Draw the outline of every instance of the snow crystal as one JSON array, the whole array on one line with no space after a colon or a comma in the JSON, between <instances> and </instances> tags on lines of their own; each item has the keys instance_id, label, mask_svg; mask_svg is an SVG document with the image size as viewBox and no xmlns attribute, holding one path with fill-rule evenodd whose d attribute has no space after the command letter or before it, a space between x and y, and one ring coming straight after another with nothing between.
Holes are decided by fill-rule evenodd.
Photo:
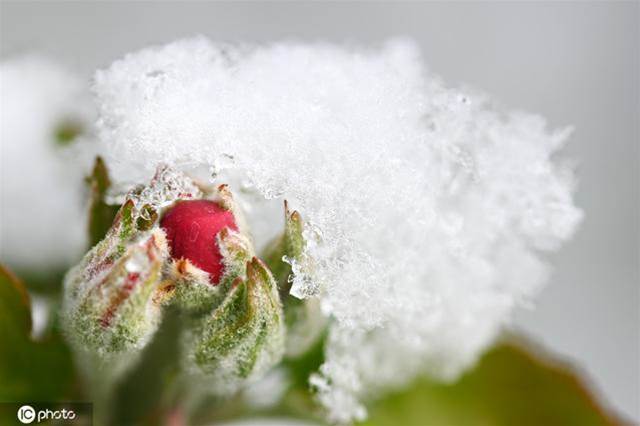
<instances>
[{"instance_id":1,"label":"snow crystal","mask_svg":"<svg viewBox=\"0 0 640 426\"><path fill-rule=\"evenodd\" d=\"M570 167L554 160L570 130L548 131L541 117L499 110L484 95L446 87L439 78L426 70L416 45L404 40L391 41L378 48L359 48L322 44L279 43L266 46L232 46L195 38L132 53L96 74L94 89L100 109L99 132L109 164L118 180L143 182L161 161L188 171L208 170L214 178L242 192L258 245L265 242L269 230L281 226L281 208L273 208L275 200L286 198L306 221L307 257L313 264L292 283L296 296L320 295L323 311L333 317L324 365L312 381L334 422L364 417L361 399L389 386L399 386L423 371L444 379L454 378L490 344L515 307L534 296L546 279L547 269L540 252L555 249L572 235L582 215L572 202L573 179Z\"/></svg>"},{"instance_id":2,"label":"snow crystal","mask_svg":"<svg viewBox=\"0 0 640 426\"><path fill-rule=\"evenodd\" d=\"M53 61L37 55L24 55L5 59L0 64L0 139L1 143L0 214L1 218L0 257L11 266L21 270L42 271L50 267L63 267L79 257L86 243L85 238L86 209L83 200L83 178L91 162L90 157L83 148L89 144L84 136L73 139L76 133L88 130L93 119L89 93L85 82Z\"/></svg>"},{"instance_id":3,"label":"snow crystal","mask_svg":"<svg viewBox=\"0 0 640 426\"><path fill-rule=\"evenodd\" d=\"M142 187L140 191L130 195L137 213L145 219L150 219L147 212L144 207L148 206L155 210L159 210L173 203L178 199L198 198L202 196L202 192L195 182L182 173L176 171L162 164L155 173L150 185Z\"/></svg>"}]
</instances>

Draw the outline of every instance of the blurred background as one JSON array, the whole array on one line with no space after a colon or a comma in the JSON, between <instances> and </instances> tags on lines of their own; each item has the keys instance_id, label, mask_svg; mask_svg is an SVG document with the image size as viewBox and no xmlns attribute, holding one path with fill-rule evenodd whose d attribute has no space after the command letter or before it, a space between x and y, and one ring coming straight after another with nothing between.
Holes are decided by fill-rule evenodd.
<instances>
[{"instance_id":1,"label":"blurred background","mask_svg":"<svg viewBox=\"0 0 640 426\"><path fill-rule=\"evenodd\" d=\"M411 36L421 45L427 65L453 86L468 85L486 91L508 107L538 113L548 118L551 127L576 126L565 155L577 160L579 181L576 202L587 214L576 237L552 258L556 271L532 310L517 312L512 328L529 334L585 372L594 391L607 404L632 419L640 422L640 316L638 147L640 140L640 2L484 3L315 3L129 2L2 2L0 9L0 57L27 51L42 51L90 78L94 70L135 49L201 33L218 40L264 42L286 38L374 43L393 36Z\"/></svg>"}]
</instances>

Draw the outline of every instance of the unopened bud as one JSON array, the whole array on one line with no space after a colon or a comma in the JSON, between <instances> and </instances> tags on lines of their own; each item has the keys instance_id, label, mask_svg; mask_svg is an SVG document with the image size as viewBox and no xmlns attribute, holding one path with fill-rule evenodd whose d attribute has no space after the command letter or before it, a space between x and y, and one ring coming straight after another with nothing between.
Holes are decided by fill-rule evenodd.
<instances>
[{"instance_id":1,"label":"unopened bud","mask_svg":"<svg viewBox=\"0 0 640 426\"><path fill-rule=\"evenodd\" d=\"M154 302L154 295L161 278L163 264L168 252L163 233L152 232L134 243L129 244L122 255L105 256L101 262L90 265L86 263L80 265L70 272L67 282L66 318L69 331L74 340L82 347L105 355L135 350L144 344L156 329L160 319L159 305Z\"/></svg>"},{"instance_id":2,"label":"unopened bud","mask_svg":"<svg viewBox=\"0 0 640 426\"><path fill-rule=\"evenodd\" d=\"M283 354L285 332L282 309L279 298L276 283L271 273L263 262L254 257L246 265L246 278L236 277L225 299L210 317L206 318L201 325L201 333L197 339L191 357L196 367L208 375L213 377L222 388L232 387L238 383L259 376L281 359Z\"/></svg>"},{"instance_id":3,"label":"unopened bud","mask_svg":"<svg viewBox=\"0 0 640 426\"><path fill-rule=\"evenodd\" d=\"M276 282L265 264L256 258L251 240L246 231L242 216L226 184L213 188L199 186L187 176L161 166L149 186L138 187L129 193L105 236L65 278L65 327L76 346L103 359L111 355L139 352L150 340L162 319L165 308L170 305L187 314L184 328L183 351L198 371L217 381L221 388L230 389L258 376L280 360L284 351L284 320Z\"/></svg>"}]
</instances>

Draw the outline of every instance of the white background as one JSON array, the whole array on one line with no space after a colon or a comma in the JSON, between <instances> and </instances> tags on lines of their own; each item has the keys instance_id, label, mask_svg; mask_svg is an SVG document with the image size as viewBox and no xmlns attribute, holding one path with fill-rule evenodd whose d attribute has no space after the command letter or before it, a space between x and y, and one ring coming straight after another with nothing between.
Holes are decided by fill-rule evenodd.
<instances>
[{"instance_id":1,"label":"white background","mask_svg":"<svg viewBox=\"0 0 640 426\"><path fill-rule=\"evenodd\" d=\"M556 272L534 311L518 313L514 326L540 339L545 345L572 360L587 372L593 388L610 404L636 421L640 419L640 334L639 301L638 153L640 109L639 29L640 9L638 2L544 3L258 3L54 3L2 3L0 10L1 28L0 53L2 57L27 50L45 51L90 77L92 71L129 51L146 46L200 33L216 39L264 42L284 38L340 41L375 42L391 36L408 35L419 41L430 68L443 76L451 85L467 84L487 91L508 106L542 114L555 126L573 125L577 128L566 153L579 161L580 186L575 199L587 214L578 236L551 260L557 265Z\"/></svg>"}]
</instances>

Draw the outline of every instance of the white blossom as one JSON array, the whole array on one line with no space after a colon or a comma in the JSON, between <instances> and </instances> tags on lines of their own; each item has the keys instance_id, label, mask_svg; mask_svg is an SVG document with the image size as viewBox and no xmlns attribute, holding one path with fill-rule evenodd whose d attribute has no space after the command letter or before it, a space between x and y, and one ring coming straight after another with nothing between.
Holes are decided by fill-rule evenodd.
<instances>
[{"instance_id":1,"label":"white blossom","mask_svg":"<svg viewBox=\"0 0 640 426\"><path fill-rule=\"evenodd\" d=\"M298 274L291 292L301 297L321 297L323 311L332 318L325 363L312 380L333 421L343 422L366 416L361 399L392 386L401 386L423 371L445 380L456 376L492 342L514 308L536 295L549 274L541 252L555 250L572 235L582 215L572 202L573 178L569 167L555 159L570 130L548 131L541 117L501 110L483 95L449 87L426 69L417 47L408 41L391 41L378 48L284 42L265 46L215 44L201 37L134 52L96 74L94 88L100 112L99 133L110 166L122 184L144 181L161 161L194 173L203 169L244 192L248 218L258 244L264 244L282 220L280 200L287 199L306 221L307 254L314 268L298 268L312 272Z\"/></svg>"},{"instance_id":2,"label":"white blossom","mask_svg":"<svg viewBox=\"0 0 640 426\"><path fill-rule=\"evenodd\" d=\"M92 111L87 83L51 59L33 54L27 54L6 59L0 62L0 139L1 145L0 166L0 213L2 220L0 255L3 261L19 270L44 271L48 268L66 266L81 255L86 243L85 210L83 199L83 179L89 160L84 148L89 142L83 137L66 146L58 142L56 133L66 126L82 128L87 131L91 124Z\"/></svg>"}]
</instances>

